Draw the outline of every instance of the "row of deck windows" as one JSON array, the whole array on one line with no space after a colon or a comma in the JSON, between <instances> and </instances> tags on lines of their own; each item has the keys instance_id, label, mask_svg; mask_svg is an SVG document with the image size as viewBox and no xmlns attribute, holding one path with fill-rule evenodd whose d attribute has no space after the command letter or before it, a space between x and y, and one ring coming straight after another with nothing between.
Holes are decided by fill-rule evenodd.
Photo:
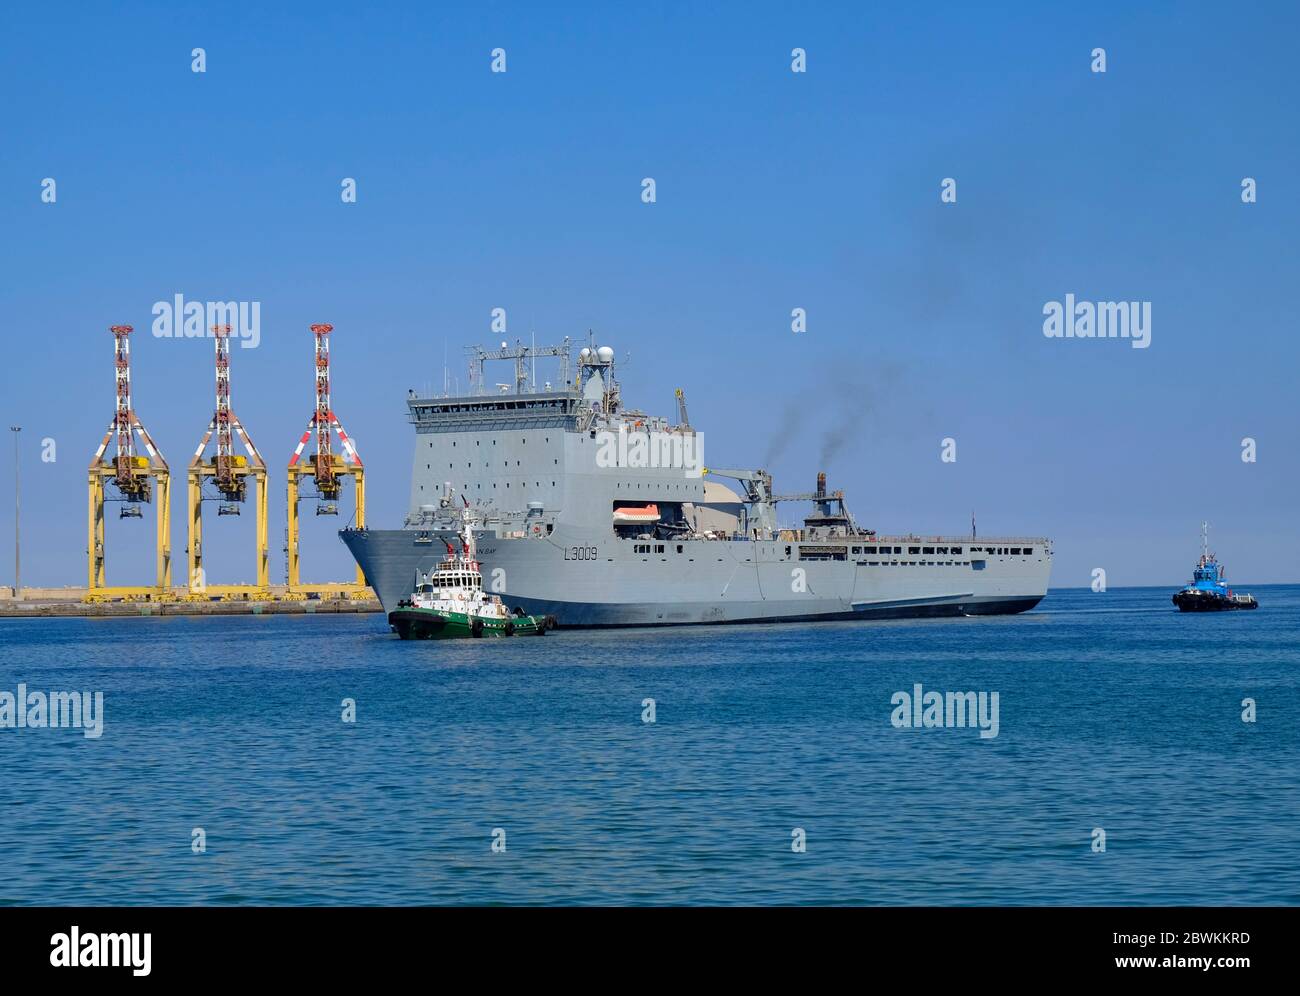
<instances>
[{"instance_id":1,"label":"row of deck windows","mask_svg":"<svg viewBox=\"0 0 1300 996\"><path fill-rule=\"evenodd\" d=\"M466 467L472 469L472 462L467 462ZM503 461L503 466L509 467L509 461ZM454 469L454 464L449 462L449 469ZM426 469L431 469L431 463L426 463ZM492 465L488 462L484 462L484 466L489 467ZM516 459L516 466L520 466L521 462ZM558 465L558 458L552 462L556 465Z\"/></svg>"},{"instance_id":2,"label":"row of deck windows","mask_svg":"<svg viewBox=\"0 0 1300 996\"><path fill-rule=\"evenodd\" d=\"M964 549L960 546L948 547L925 547L914 546L906 548L909 555L962 555ZM874 546L860 547L854 546L851 551L855 554L876 554L887 555L903 553L903 547L895 546ZM979 548L972 548L973 551Z\"/></svg>"},{"instance_id":3,"label":"row of deck windows","mask_svg":"<svg viewBox=\"0 0 1300 996\"><path fill-rule=\"evenodd\" d=\"M946 547L942 546L909 546L906 551L910 555L934 555L938 556L955 555L959 556L963 554L963 547L959 546ZM985 553L996 555L1023 555L1028 556L1033 554L1033 547L983 547L973 546L969 548L969 554ZM860 547L854 546L851 551L855 554L879 554L886 555L903 553L903 548L898 546L876 546Z\"/></svg>"},{"instance_id":4,"label":"row of deck windows","mask_svg":"<svg viewBox=\"0 0 1300 996\"><path fill-rule=\"evenodd\" d=\"M470 490L471 485L468 483L464 483L461 490L466 491ZM527 489L527 482L521 482L521 489ZM554 488L557 486L555 481L551 481L549 487ZM542 487L539 481L535 481L534 486L538 488ZM480 483L473 486L480 490L484 486ZM505 486L508 490L511 486L510 482L506 482ZM496 489L497 484L493 483L491 488ZM424 491L424 485L420 485L420 491Z\"/></svg>"},{"instance_id":5,"label":"row of deck windows","mask_svg":"<svg viewBox=\"0 0 1300 996\"><path fill-rule=\"evenodd\" d=\"M521 443L526 445L527 439L525 438L521 438ZM476 446L481 445L481 440L475 440ZM455 448L457 445L457 441L453 440L452 444ZM545 437L545 442L549 443L549 436ZM432 448L434 442L430 441L428 445ZM491 444L496 445L496 439L493 439Z\"/></svg>"}]
</instances>

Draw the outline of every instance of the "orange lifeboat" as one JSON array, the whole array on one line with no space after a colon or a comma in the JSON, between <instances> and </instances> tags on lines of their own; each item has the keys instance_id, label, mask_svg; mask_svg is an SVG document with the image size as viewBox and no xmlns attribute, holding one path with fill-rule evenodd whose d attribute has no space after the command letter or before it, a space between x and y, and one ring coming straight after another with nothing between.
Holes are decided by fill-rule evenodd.
<instances>
[{"instance_id":1,"label":"orange lifeboat","mask_svg":"<svg viewBox=\"0 0 1300 996\"><path fill-rule=\"evenodd\" d=\"M615 509L613 513L613 524L652 524L660 520L660 513L656 503L642 506L626 506Z\"/></svg>"}]
</instances>

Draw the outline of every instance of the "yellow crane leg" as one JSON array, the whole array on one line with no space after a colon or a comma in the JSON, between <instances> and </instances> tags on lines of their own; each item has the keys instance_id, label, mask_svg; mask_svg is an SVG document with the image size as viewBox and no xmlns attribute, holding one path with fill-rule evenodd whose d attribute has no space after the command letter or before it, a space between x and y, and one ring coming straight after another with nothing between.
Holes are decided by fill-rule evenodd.
<instances>
[{"instance_id":1,"label":"yellow crane leg","mask_svg":"<svg viewBox=\"0 0 1300 996\"><path fill-rule=\"evenodd\" d=\"M290 592L296 589L299 583L300 572L298 542L299 528L299 487L298 476L294 468L289 468L287 476L287 581Z\"/></svg>"},{"instance_id":2,"label":"yellow crane leg","mask_svg":"<svg viewBox=\"0 0 1300 996\"><path fill-rule=\"evenodd\" d=\"M365 527L365 502L364 471L358 467L353 473L355 484L356 527L360 529ZM366 583L363 570L358 563L356 570L356 583L360 589L364 589Z\"/></svg>"},{"instance_id":3,"label":"yellow crane leg","mask_svg":"<svg viewBox=\"0 0 1300 996\"><path fill-rule=\"evenodd\" d=\"M254 473L257 492L256 519L257 565L257 587L262 590L269 590L269 567L267 511L268 507L267 484L267 472L263 469Z\"/></svg>"},{"instance_id":4,"label":"yellow crane leg","mask_svg":"<svg viewBox=\"0 0 1300 996\"><path fill-rule=\"evenodd\" d=\"M201 594L206 586L203 576L202 563L201 475L193 471L187 475L188 543L188 562L187 587L190 595Z\"/></svg>"},{"instance_id":5,"label":"yellow crane leg","mask_svg":"<svg viewBox=\"0 0 1300 996\"><path fill-rule=\"evenodd\" d=\"M104 551L104 493L102 476L93 470L89 476L88 556L88 591L93 593L95 589L105 587Z\"/></svg>"},{"instance_id":6,"label":"yellow crane leg","mask_svg":"<svg viewBox=\"0 0 1300 996\"><path fill-rule=\"evenodd\" d=\"M157 505L155 510L157 527L157 582L160 598L169 598L171 594L171 570L170 475L165 471L157 473Z\"/></svg>"}]
</instances>

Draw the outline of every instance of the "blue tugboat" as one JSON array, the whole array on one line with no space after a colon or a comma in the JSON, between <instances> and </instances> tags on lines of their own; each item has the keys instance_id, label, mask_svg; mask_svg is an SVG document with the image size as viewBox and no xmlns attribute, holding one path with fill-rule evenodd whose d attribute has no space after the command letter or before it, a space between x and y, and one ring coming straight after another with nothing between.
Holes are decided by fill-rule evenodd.
<instances>
[{"instance_id":1,"label":"blue tugboat","mask_svg":"<svg viewBox=\"0 0 1300 996\"><path fill-rule=\"evenodd\" d=\"M1173 602L1182 612L1218 611L1240 609L1255 609L1259 606L1253 595L1234 593L1223 579L1224 571L1213 554L1208 551L1208 524L1202 522L1203 551L1190 583L1171 598Z\"/></svg>"}]
</instances>

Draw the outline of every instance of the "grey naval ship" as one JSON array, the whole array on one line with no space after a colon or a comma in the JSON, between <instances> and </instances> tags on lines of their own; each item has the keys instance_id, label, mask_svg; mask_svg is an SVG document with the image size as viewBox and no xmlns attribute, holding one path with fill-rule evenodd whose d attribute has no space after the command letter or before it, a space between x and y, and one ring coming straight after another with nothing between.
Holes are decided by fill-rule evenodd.
<instances>
[{"instance_id":1,"label":"grey naval ship","mask_svg":"<svg viewBox=\"0 0 1300 996\"><path fill-rule=\"evenodd\" d=\"M561 346L470 347L470 393L460 396L407 396L415 437L409 511L402 529L344 529L339 533L388 612L451 551L469 508L485 587L533 616L553 615L561 626L627 626L808 621L1018 613L1036 606L1047 590L1052 555L1044 537L884 536L856 524L840 491L829 491L821 473L813 492L775 495L770 474L760 469L715 468L702 464L703 434L689 424L684 396L677 391L677 422L623 406L612 348L592 345L581 350L571 379L572 347L567 338ZM514 382L486 387L484 365L487 360L514 360ZM779 527L776 506L785 501L812 506L801 526ZM537 356L557 358L560 388L536 387Z\"/></svg>"}]
</instances>

